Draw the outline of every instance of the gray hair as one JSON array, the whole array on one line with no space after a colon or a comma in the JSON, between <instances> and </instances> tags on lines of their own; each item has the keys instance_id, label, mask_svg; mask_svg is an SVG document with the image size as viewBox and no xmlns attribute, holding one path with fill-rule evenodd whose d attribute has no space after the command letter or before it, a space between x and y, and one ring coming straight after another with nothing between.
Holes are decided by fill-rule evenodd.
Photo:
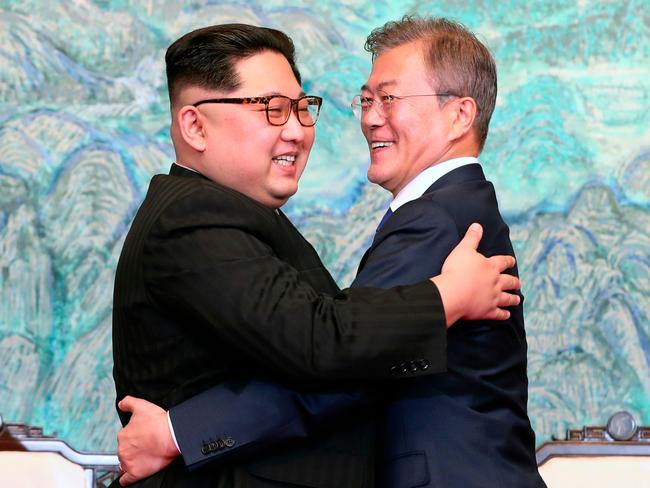
<instances>
[{"instance_id":1,"label":"gray hair","mask_svg":"<svg viewBox=\"0 0 650 488\"><path fill-rule=\"evenodd\" d=\"M431 73L435 91L473 98L477 106L477 114L473 125L479 142L479 152L483 148L488 132L489 123L495 106L497 90L497 79L495 62L487 47L478 40L476 36L460 23L443 18L404 16L401 20L388 22L370 33L365 44L365 49L371 53L373 61L383 52L411 42L421 41L423 45L425 60Z\"/></svg>"}]
</instances>

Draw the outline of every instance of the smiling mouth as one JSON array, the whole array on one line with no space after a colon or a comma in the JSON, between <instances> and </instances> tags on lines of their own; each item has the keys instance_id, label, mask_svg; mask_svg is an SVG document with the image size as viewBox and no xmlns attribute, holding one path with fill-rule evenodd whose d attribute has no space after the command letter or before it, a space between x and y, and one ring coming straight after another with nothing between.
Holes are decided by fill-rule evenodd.
<instances>
[{"instance_id":1,"label":"smiling mouth","mask_svg":"<svg viewBox=\"0 0 650 488\"><path fill-rule=\"evenodd\" d=\"M371 148L372 150L382 148L389 147L393 146L394 143L389 141L377 141L371 143Z\"/></svg>"},{"instance_id":2,"label":"smiling mouth","mask_svg":"<svg viewBox=\"0 0 650 488\"><path fill-rule=\"evenodd\" d=\"M282 156L277 156L272 158L272 161L277 164L281 166L290 166L294 165L296 159L296 155L280 155Z\"/></svg>"}]
</instances>

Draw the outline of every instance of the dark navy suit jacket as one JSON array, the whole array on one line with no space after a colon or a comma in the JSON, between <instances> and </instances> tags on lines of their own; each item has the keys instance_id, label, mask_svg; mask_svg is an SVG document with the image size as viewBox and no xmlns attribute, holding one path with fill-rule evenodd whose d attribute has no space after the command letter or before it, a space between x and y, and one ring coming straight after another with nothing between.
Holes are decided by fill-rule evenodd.
<instances>
[{"instance_id":1,"label":"dark navy suit jacket","mask_svg":"<svg viewBox=\"0 0 650 488\"><path fill-rule=\"evenodd\" d=\"M534 453L534 435L527 414L526 342L521 304L511 310L511 318L505 322L466 322L455 324L448 332L448 372L426 377L408 378L419 365L410 361L403 365L403 380L382 383L381 388L388 396L388 403L381 410L381 436L377 482L383 488L539 488L545 486L537 470ZM479 249L484 255L507 254L514 255L507 226L500 215L493 186L485 178L479 164L471 164L454 170L436 181L422 197L403 205L384 224L362 261L354 286L390 286L417 282L439 273L444 260L473 221L483 224L484 233ZM363 395L338 398L333 402L325 396L299 394L275 384L258 382L254 387L238 391L234 399L221 387L213 388L172 409L172 421L181 427L180 437L198 440L210 430L246 433L248 447L263 446L310 435L317 429L321 419L329 418L363 401ZM266 408L253 424L242 412L263 408L262 404L275 406L271 413ZM206 405L216 406L214 417L207 418ZM288 419L292 419L290 435L282 431ZM202 404L201 428L195 418ZM237 455L237 447L228 451L228 457ZM218 453L210 458L219 461Z\"/></svg>"},{"instance_id":2,"label":"dark navy suit jacket","mask_svg":"<svg viewBox=\"0 0 650 488\"><path fill-rule=\"evenodd\" d=\"M534 453L534 435L527 414L526 342L522 305L511 308L511 318L505 322L477 321L457 323L448 331L447 372L427 377L407 379L393 384L380 423L380 452L377 477L380 486L388 488L440 487L449 488L535 488L545 486L537 470ZM439 179L420 198L402 205L382 226L362 261L353 286L390 287L418 282L424 277L439 274L444 260L473 221L481 223L485 231L478 250L486 256L501 254L514 255L507 226L500 215L493 185L485 179L479 164L471 164L454 170Z\"/></svg>"}]
</instances>

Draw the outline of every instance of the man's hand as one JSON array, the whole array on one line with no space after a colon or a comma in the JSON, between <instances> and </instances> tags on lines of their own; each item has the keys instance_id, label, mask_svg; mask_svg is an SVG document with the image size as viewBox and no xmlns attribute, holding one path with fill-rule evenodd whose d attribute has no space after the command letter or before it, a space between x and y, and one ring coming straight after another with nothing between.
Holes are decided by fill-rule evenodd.
<instances>
[{"instance_id":1,"label":"man's hand","mask_svg":"<svg viewBox=\"0 0 650 488\"><path fill-rule=\"evenodd\" d=\"M448 327L461 318L468 320L504 320L510 317L510 312L499 307L515 306L520 302L520 296L504 291L520 289L520 282L517 277L501 273L515 265L515 259L511 256L493 256L488 259L476 251L483 232L482 226L474 222L469 228L465 236L449 255L443 265L441 274L431 279L437 286L443 302Z\"/></svg>"},{"instance_id":2,"label":"man's hand","mask_svg":"<svg viewBox=\"0 0 650 488\"><path fill-rule=\"evenodd\" d=\"M152 475L164 468L169 464L180 454L173 441L169 427L166 411L150 402L132 396L127 396L118 403L119 410L132 413L129 423L118 432L118 456L123 474L119 480L121 486L125 486Z\"/></svg>"}]
</instances>

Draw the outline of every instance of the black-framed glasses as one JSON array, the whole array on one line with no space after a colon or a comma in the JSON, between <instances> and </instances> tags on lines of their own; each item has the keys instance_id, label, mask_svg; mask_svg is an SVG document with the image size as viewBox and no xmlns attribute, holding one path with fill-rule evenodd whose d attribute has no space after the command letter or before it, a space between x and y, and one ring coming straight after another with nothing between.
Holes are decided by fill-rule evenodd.
<instances>
[{"instance_id":1,"label":"black-framed glasses","mask_svg":"<svg viewBox=\"0 0 650 488\"><path fill-rule=\"evenodd\" d=\"M195 107L208 103L251 104L263 104L265 111L268 123L274 126L281 126L287 123L293 109L300 124L305 127L309 127L314 126L318 118L322 102L322 98L317 96L303 96L297 99L293 99L282 95L272 95L270 96L235 98L219 98L202 100L192 104Z\"/></svg>"},{"instance_id":2,"label":"black-framed glasses","mask_svg":"<svg viewBox=\"0 0 650 488\"><path fill-rule=\"evenodd\" d=\"M378 99L361 95L356 95L351 102L351 108L356 118L360 119L367 115L372 108L374 107L377 112L384 117L389 117L391 114L393 105L395 101L413 97L456 97L457 95L450 93L436 93L432 94L423 94L401 95L381 94Z\"/></svg>"}]
</instances>

